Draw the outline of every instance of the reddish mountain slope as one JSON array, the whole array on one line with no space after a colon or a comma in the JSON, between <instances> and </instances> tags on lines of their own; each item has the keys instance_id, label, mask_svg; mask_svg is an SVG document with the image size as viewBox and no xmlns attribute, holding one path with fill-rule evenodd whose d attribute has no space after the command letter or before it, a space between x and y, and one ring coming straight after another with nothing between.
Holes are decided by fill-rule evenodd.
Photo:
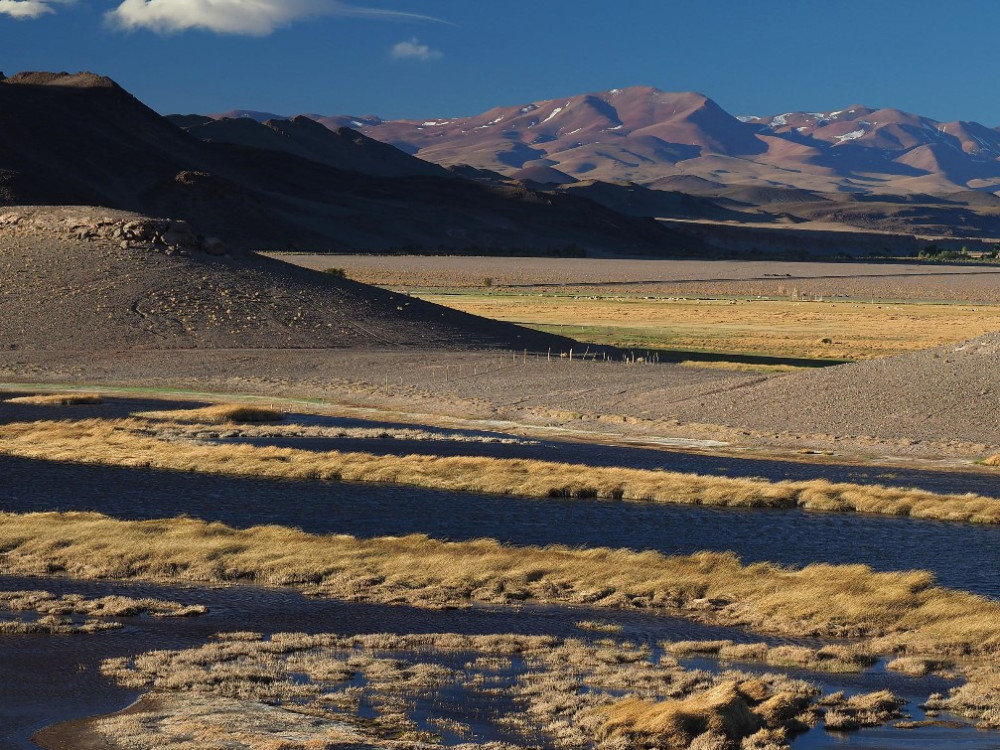
<instances>
[{"instance_id":1,"label":"reddish mountain slope","mask_svg":"<svg viewBox=\"0 0 1000 750\"><path fill-rule=\"evenodd\" d=\"M831 112L796 112L766 117L733 117L711 100L696 93L669 93L645 86L495 108L473 117L386 121L374 116L311 117L332 128L350 126L418 157L447 166L467 164L513 176L523 169L551 168L575 178L636 182L654 187L668 180L698 179L720 184L753 184L831 192L848 191L949 193L959 189L1000 190L1000 132L974 122L943 123L895 109L875 109L858 105Z\"/></svg>"}]
</instances>

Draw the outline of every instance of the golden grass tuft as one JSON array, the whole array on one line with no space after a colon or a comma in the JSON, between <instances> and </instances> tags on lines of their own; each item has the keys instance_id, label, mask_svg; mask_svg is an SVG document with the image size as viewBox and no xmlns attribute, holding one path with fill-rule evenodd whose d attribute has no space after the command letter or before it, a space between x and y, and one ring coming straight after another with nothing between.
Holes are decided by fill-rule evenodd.
<instances>
[{"instance_id":1,"label":"golden grass tuft","mask_svg":"<svg viewBox=\"0 0 1000 750\"><path fill-rule=\"evenodd\" d=\"M737 741L756 732L762 725L761 719L752 712L744 696L739 692L737 682L726 682L703 692L680 699L650 702L634 698L626 698L606 709L607 718L602 730L604 738L613 737L625 739L631 747L688 747L696 738L706 735L726 741Z\"/></svg>"},{"instance_id":2,"label":"golden grass tuft","mask_svg":"<svg viewBox=\"0 0 1000 750\"><path fill-rule=\"evenodd\" d=\"M17 612L29 611L44 615L63 616L74 614L85 614L101 616L132 617L145 613L157 617L188 617L204 614L209 610L203 605L185 605L180 603L150 598L140 598L112 595L95 598L88 598L79 594L69 594L58 596L46 591L0 591L0 611L6 610Z\"/></svg>"},{"instance_id":3,"label":"golden grass tuft","mask_svg":"<svg viewBox=\"0 0 1000 750\"><path fill-rule=\"evenodd\" d=\"M854 731L861 728L878 726L892 719L902 717L900 709L906 702L895 696L888 690L856 695L849 698L827 703L828 707L825 716L825 728L831 731Z\"/></svg>"},{"instance_id":4,"label":"golden grass tuft","mask_svg":"<svg viewBox=\"0 0 1000 750\"><path fill-rule=\"evenodd\" d=\"M64 394L42 394L30 396L17 397L6 399L5 403L46 406L89 405L103 404L103 399L99 394L77 393L66 393Z\"/></svg>"},{"instance_id":5,"label":"golden grass tuft","mask_svg":"<svg viewBox=\"0 0 1000 750\"><path fill-rule=\"evenodd\" d=\"M317 452L285 448L224 444L208 444L156 437L148 422L141 419L93 420L70 422L45 421L0 425L0 453L28 458L165 469L292 480L336 480L393 483L447 490L538 497L582 498L734 507L793 508L827 512L857 512L949 521L1000 524L1000 500L972 494L937 494L921 490L831 482L824 480L770 482L760 479L719 477L651 470L586 466L535 460L461 456L443 457L428 455L382 456L367 453ZM232 407L212 407L222 413ZM197 421L206 419L201 409Z\"/></svg>"},{"instance_id":6,"label":"golden grass tuft","mask_svg":"<svg viewBox=\"0 0 1000 750\"><path fill-rule=\"evenodd\" d=\"M603 633L621 633L624 629L622 625L615 623L599 620L582 620L574 623L577 628L587 631Z\"/></svg>"},{"instance_id":7,"label":"golden grass tuft","mask_svg":"<svg viewBox=\"0 0 1000 750\"><path fill-rule=\"evenodd\" d=\"M949 671L953 669L956 662L952 659L933 658L929 657L901 656L889 661L886 665L887 669L899 672L913 677L923 677L933 672Z\"/></svg>"}]
</instances>

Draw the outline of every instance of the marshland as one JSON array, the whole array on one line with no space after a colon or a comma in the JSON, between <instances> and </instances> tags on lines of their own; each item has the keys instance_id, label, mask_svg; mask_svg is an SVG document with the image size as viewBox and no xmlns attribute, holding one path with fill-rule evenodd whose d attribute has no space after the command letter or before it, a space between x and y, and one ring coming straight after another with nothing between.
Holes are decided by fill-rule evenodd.
<instances>
[{"instance_id":1,"label":"marshland","mask_svg":"<svg viewBox=\"0 0 1000 750\"><path fill-rule=\"evenodd\" d=\"M206 353L137 351L118 369L94 355L70 377L59 352L39 356L31 382L9 351L0 411L0 566L3 663L38 675L4 689L4 742L11 747L62 746L320 748L345 743L381 747L760 748L993 746L1000 730L1000 577L996 575L1000 522L991 416L952 432L924 419L925 435L870 414L863 430L775 429L766 389L822 382L835 358L859 360L853 367L881 367L888 349L866 343L886 322L878 302L852 292L853 313L828 317L840 349L810 344L791 329L828 310L802 280L777 314L790 315L788 332L765 315L747 314L726 342L673 338L678 319L647 316L658 299L618 300L591 345L628 344L630 304L658 334L621 359L555 355L544 350L419 353L280 351L218 352L214 371ZM862 285L904 286L889 313L902 336L891 346L953 362L988 345L961 343L983 332L978 271L882 273L879 266ZM520 320L541 285L559 283L575 294L591 293L600 272L585 264L577 277L512 276L465 259L449 272L467 275L412 291L437 301L508 306L508 318L557 331L605 302L560 296L540 320ZM771 280L743 270L744 278L722 279L705 331L733 296ZM657 285L695 282L625 277L608 282L655 298ZM748 421L722 420L729 397L743 397ZM828 269L823 294L849 294ZM380 278L397 291L415 276ZM690 318L698 304L690 300L671 314ZM364 259L351 259L346 273L362 275ZM56 673L67 682L57 692L46 687ZM954 283L977 291L956 300ZM180 376L197 360L202 376Z\"/></svg>"}]
</instances>

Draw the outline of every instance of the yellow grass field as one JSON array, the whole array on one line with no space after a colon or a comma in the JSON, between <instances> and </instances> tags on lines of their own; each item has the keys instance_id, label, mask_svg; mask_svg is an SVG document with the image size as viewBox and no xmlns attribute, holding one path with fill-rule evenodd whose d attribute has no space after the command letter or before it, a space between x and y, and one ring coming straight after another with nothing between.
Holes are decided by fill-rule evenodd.
<instances>
[{"instance_id":1,"label":"yellow grass field","mask_svg":"<svg viewBox=\"0 0 1000 750\"><path fill-rule=\"evenodd\" d=\"M968 339L1000 328L1000 307L967 304L875 303L857 301L682 299L633 297L571 296L469 292L452 294L420 294L423 299L485 317L518 323L565 335L585 342L642 348L758 355L787 358L864 359L935 347Z\"/></svg>"},{"instance_id":2,"label":"yellow grass field","mask_svg":"<svg viewBox=\"0 0 1000 750\"><path fill-rule=\"evenodd\" d=\"M625 347L786 358L849 360L874 358L962 341L1000 328L999 270L991 267L903 264L678 260L643 260L374 256L278 255L285 261L316 269L339 267L353 279L399 291L471 313L560 333L584 342Z\"/></svg>"}]
</instances>

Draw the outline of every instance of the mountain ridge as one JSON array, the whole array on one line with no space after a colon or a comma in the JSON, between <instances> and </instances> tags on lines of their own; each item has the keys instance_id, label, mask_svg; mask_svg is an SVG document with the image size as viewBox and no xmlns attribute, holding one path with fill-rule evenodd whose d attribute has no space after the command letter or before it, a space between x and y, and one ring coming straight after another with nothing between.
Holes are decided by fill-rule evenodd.
<instances>
[{"instance_id":1,"label":"mountain ridge","mask_svg":"<svg viewBox=\"0 0 1000 750\"><path fill-rule=\"evenodd\" d=\"M332 129L347 126L422 159L448 167L463 164L511 176L522 170L552 169L573 178L636 183L653 187L664 178L694 178L728 185L749 184L828 192L915 193L945 194L959 190L1000 191L1000 130L970 121L943 122L897 109L854 105L824 112L791 112L766 116L733 116L707 96L693 92L666 92L647 85L490 108L479 115L451 118L386 120L374 115L305 115ZM248 110L239 110L245 116L261 115Z\"/></svg>"}]
</instances>

